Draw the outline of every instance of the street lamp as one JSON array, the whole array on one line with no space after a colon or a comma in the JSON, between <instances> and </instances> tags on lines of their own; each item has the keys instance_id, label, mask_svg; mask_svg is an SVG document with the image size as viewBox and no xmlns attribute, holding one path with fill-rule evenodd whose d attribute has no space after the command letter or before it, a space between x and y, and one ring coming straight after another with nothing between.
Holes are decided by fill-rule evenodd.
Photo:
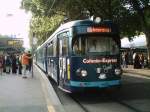
<instances>
[{"instance_id":1,"label":"street lamp","mask_svg":"<svg viewBox=\"0 0 150 112\"><path fill-rule=\"evenodd\" d=\"M33 32L32 39L32 44L31 42L32 46L31 44L32 54L32 79L33 77L33 56L34 54L33 49L34 51L33 45L34 47L37 43L37 38L36 38L34 33Z\"/></svg>"}]
</instances>

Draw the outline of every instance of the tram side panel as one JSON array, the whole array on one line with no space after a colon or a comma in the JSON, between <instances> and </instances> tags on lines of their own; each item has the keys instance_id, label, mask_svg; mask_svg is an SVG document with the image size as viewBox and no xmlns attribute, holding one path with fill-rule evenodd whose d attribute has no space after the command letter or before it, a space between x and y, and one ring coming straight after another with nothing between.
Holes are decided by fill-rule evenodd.
<instances>
[{"instance_id":1,"label":"tram side panel","mask_svg":"<svg viewBox=\"0 0 150 112\"><path fill-rule=\"evenodd\" d=\"M46 73L47 69L47 65L46 62L47 64L46 58L47 60L46 53L46 48L44 47L39 48L41 49L36 50L36 63L41 69L43 71Z\"/></svg>"}]
</instances>

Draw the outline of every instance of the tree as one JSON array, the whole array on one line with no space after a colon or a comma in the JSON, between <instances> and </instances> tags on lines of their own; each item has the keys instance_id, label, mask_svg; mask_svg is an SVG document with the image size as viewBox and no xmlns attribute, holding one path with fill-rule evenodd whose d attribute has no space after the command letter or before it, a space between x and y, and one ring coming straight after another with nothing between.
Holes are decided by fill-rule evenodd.
<instances>
[{"instance_id":1,"label":"tree","mask_svg":"<svg viewBox=\"0 0 150 112\"><path fill-rule=\"evenodd\" d=\"M22 8L26 9L27 11L31 11L33 15L30 27L31 27L31 32L35 32L39 38L40 39L44 40L56 29L58 25L62 23L63 19L66 17L70 20L83 19L87 18L86 12L90 12L90 16L94 15L96 16L100 16L104 19L109 19L113 21L118 24L121 33L121 37L127 36L132 38L135 34L139 34L141 32L142 32L146 35L148 52L150 51L150 9L150 1L148 0L91 0L41 0L22 0ZM150 57L150 53L149 53L149 57ZM56 19L56 21L53 20Z\"/></svg>"},{"instance_id":2,"label":"tree","mask_svg":"<svg viewBox=\"0 0 150 112\"><path fill-rule=\"evenodd\" d=\"M63 17L59 15L56 15L52 17L42 16L41 18L40 16L32 17L32 18L30 22L30 28L31 38L33 33L34 33L35 37L37 37L39 45L40 44L41 44L49 37L51 33L53 33L56 28L60 25L60 21L61 22Z\"/></svg>"},{"instance_id":3,"label":"tree","mask_svg":"<svg viewBox=\"0 0 150 112\"><path fill-rule=\"evenodd\" d=\"M1 35L0 33L0 38L9 38L9 36L7 35Z\"/></svg>"},{"instance_id":4,"label":"tree","mask_svg":"<svg viewBox=\"0 0 150 112\"><path fill-rule=\"evenodd\" d=\"M147 47L148 54L149 64L150 62L150 0L123 0L124 5L128 5L129 9L130 9L130 13L132 12L134 16L136 16L138 21L139 29L137 29L137 32L142 32L146 35ZM133 23L136 25L136 24L134 21Z\"/></svg>"}]
</instances>

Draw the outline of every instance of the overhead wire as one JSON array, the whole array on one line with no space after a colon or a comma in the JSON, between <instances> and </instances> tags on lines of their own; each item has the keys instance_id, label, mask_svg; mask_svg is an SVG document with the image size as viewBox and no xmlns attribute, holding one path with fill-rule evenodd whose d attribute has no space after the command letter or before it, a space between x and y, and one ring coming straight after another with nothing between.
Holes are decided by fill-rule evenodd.
<instances>
[{"instance_id":1,"label":"overhead wire","mask_svg":"<svg viewBox=\"0 0 150 112\"><path fill-rule=\"evenodd\" d=\"M50 13L53 7L56 0L54 0L48 12L49 13Z\"/></svg>"}]
</instances>

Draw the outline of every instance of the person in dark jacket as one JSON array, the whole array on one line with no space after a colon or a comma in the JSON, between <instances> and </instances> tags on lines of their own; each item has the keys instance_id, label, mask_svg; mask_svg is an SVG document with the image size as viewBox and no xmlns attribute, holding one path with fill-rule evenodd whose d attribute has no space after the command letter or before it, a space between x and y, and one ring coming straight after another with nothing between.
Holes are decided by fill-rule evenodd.
<instances>
[{"instance_id":1,"label":"person in dark jacket","mask_svg":"<svg viewBox=\"0 0 150 112\"><path fill-rule=\"evenodd\" d=\"M18 68L18 74L20 74L21 76L22 72L22 65L21 61L22 55L21 54L17 56L17 60Z\"/></svg>"},{"instance_id":2,"label":"person in dark jacket","mask_svg":"<svg viewBox=\"0 0 150 112\"><path fill-rule=\"evenodd\" d=\"M3 56L3 72L5 73L6 72L5 61L5 56Z\"/></svg>"},{"instance_id":3,"label":"person in dark jacket","mask_svg":"<svg viewBox=\"0 0 150 112\"><path fill-rule=\"evenodd\" d=\"M134 68L137 69L141 68L140 63L140 59L139 54L137 54L135 55L134 64Z\"/></svg>"},{"instance_id":4,"label":"person in dark jacket","mask_svg":"<svg viewBox=\"0 0 150 112\"><path fill-rule=\"evenodd\" d=\"M0 75L2 75L3 71L3 56L0 56Z\"/></svg>"},{"instance_id":5,"label":"person in dark jacket","mask_svg":"<svg viewBox=\"0 0 150 112\"><path fill-rule=\"evenodd\" d=\"M14 56L13 54L11 60L12 58L12 73L15 74L17 73L17 69L16 71L17 67L17 63L16 65L17 61L15 54Z\"/></svg>"},{"instance_id":6,"label":"person in dark jacket","mask_svg":"<svg viewBox=\"0 0 150 112\"><path fill-rule=\"evenodd\" d=\"M31 72L32 64L32 58L29 58L29 63L27 68L29 71L30 72ZM30 51L29 50L27 56L30 57L32 57L32 55Z\"/></svg>"},{"instance_id":7,"label":"person in dark jacket","mask_svg":"<svg viewBox=\"0 0 150 112\"><path fill-rule=\"evenodd\" d=\"M5 62L6 73L10 73L11 61L10 57L8 56L7 55Z\"/></svg>"}]
</instances>

